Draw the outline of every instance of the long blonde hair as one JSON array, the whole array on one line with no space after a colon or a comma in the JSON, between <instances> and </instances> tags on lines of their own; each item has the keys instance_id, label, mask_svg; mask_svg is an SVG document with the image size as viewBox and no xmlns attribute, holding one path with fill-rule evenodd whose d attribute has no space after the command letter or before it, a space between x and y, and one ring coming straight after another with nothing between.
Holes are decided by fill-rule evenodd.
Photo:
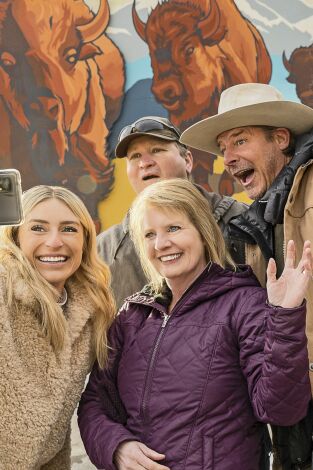
<instances>
[{"instance_id":1,"label":"long blonde hair","mask_svg":"<svg viewBox=\"0 0 313 470\"><path fill-rule=\"evenodd\" d=\"M28 190L23 194L23 211L26 218L35 206L45 200L53 198L58 199L66 205L80 221L83 228L84 237L81 267L70 277L85 289L88 297L95 310L95 314L93 319L94 329L93 333L95 354L101 368L105 365L107 358L107 330L114 317L115 311L115 306L109 285L110 281L110 273L106 264L102 262L97 253L96 242L96 233L94 224L88 211L83 202L73 193L65 188L54 186L39 185ZM17 268L21 277L37 299L41 307L41 321L42 329L56 351L61 350L64 345L66 321L63 315L60 315L60 311L56 301L58 294L52 285L46 281L28 260L18 245L18 226L6 226L1 229L0 261L4 263L7 258L14 258L18 261ZM9 307L14 308L15 302L13 293L14 279L13 273L8 272L7 285L7 290Z\"/></svg>"},{"instance_id":2,"label":"long blonde hair","mask_svg":"<svg viewBox=\"0 0 313 470\"><path fill-rule=\"evenodd\" d=\"M163 285L164 280L149 260L146 254L144 233L143 232L143 221L145 213L150 207L154 207L162 211L175 211L187 216L198 232L203 240L207 262L212 261L224 267L227 265L235 267L234 263L226 248L222 233L215 220L209 203L196 187L186 179L178 178L160 181L147 187L138 195L133 204L130 211L130 234L138 254L144 271L151 284L152 289L155 294L160 293Z\"/></svg>"}]
</instances>

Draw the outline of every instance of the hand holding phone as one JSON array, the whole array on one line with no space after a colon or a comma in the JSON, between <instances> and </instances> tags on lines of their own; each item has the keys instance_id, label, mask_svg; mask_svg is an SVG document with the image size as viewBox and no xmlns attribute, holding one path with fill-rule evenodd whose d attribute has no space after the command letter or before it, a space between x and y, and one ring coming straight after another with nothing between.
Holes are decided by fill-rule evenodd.
<instances>
[{"instance_id":1,"label":"hand holding phone","mask_svg":"<svg viewBox=\"0 0 313 470\"><path fill-rule=\"evenodd\" d=\"M7 169L3 170L0 170L0 225L20 225L23 221L23 214L21 196L22 198L21 179L20 174L18 170L14 169Z\"/></svg>"}]
</instances>

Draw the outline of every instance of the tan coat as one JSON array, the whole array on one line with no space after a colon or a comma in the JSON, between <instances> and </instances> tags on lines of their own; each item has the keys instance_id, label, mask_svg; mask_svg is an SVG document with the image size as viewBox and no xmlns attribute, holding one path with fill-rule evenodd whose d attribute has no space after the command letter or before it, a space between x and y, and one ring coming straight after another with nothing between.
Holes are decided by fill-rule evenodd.
<instances>
[{"instance_id":1,"label":"tan coat","mask_svg":"<svg viewBox=\"0 0 313 470\"><path fill-rule=\"evenodd\" d=\"M284 211L284 238L285 242L291 239L295 241L297 257L297 263L302 255L303 244L305 240L310 240L313 248L313 160L309 160L306 164L299 167L296 174ZM308 340L309 361L311 365L310 370L311 388L313 397L313 279L309 285L308 291L306 296L307 302L307 315L306 328ZM252 266L262 285L265 286L265 276L266 270L265 261L260 252L257 246L247 246L246 259L247 263Z\"/></svg>"},{"instance_id":2,"label":"tan coat","mask_svg":"<svg viewBox=\"0 0 313 470\"><path fill-rule=\"evenodd\" d=\"M7 307L5 292L5 269L0 265L0 359L1 363L0 388L0 470L70 470L70 421L83 389L86 376L90 370L93 360L91 349L91 318L93 313L83 288L71 284L67 287L69 298L65 312L68 318L65 345L61 353L56 354L40 330L38 318L39 306L22 279L15 277L14 294L18 307L14 314ZM14 261L8 268L14 271ZM60 307L60 315L64 314Z\"/></svg>"}]
</instances>

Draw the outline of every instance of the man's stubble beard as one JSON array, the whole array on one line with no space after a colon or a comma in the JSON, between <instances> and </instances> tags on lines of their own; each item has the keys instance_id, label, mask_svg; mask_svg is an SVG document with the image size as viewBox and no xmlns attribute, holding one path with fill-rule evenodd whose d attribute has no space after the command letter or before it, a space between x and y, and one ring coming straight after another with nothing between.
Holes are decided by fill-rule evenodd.
<instances>
[{"instance_id":1,"label":"man's stubble beard","mask_svg":"<svg viewBox=\"0 0 313 470\"><path fill-rule=\"evenodd\" d=\"M272 149L268 154L268 158L266 159L265 174L270 177L266 179L267 186L262 192L262 193L257 195L253 200L258 200L262 199L265 194L278 176L282 170L288 163L291 158L281 154L283 153L280 150L279 152ZM282 164L279 164L279 162L282 158L283 155L283 160ZM275 175L273 176L270 175Z\"/></svg>"}]
</instances>

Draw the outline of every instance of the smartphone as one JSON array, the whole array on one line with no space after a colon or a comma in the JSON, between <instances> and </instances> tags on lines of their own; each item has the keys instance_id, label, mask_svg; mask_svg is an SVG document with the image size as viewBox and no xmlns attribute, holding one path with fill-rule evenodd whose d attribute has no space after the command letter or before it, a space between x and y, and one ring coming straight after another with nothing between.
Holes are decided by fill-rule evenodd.
<instances>
[{"instance_id":1,"label":"smartphone","mask_svg":"<svg viewBox=\"0 0 313 470\"><path fill-rule=\"evenodd\" d=\"M19 171L15 169L7 169L3 170L0 170L0 225L19 225L24 221L22 206L22 200L21 177Z\"/></svg>"}]
</instances>

